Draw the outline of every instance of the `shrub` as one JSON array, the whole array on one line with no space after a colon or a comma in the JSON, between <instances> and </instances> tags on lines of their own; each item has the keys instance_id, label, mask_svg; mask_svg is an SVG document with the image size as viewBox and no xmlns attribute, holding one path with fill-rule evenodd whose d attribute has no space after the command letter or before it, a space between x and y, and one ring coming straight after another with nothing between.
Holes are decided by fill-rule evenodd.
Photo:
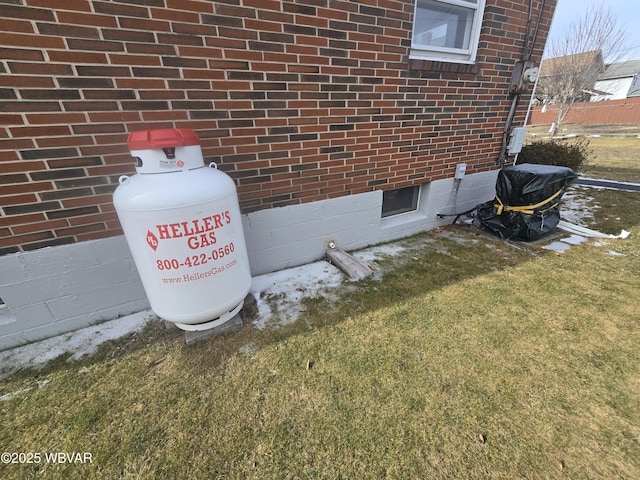
<instances>
[{"instance_id":1,"label":"shrub","mask_svg":"<svg viewBox=\"0 0 640 480\"><path fill-rule=\"evenodd\" d=\"M537 140L527 145L523 146L518 158L518 163L529 163L561 166L565 166L577 171L586 163L592 152L589 148L589 140L583 137L578 137L572 140Z\"/></svg>"}]
</instances>

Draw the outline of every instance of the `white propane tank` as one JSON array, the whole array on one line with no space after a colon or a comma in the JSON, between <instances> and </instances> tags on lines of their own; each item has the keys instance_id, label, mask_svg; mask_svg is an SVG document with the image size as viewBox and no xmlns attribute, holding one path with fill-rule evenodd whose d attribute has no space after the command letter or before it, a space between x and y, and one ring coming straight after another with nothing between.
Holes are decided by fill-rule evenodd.
<instances>
[{"instance_id":1,"label":"white propane tank","mask_svg":"<svg viewBox=\"0 0 640 480\"><path fill-rule=\"evenodd\" d=\"M113 197L115 208L152 309L160 317L175 324L184 330L196 331L209 329L225 323L239 312L250 289L251 277L235 184L230 177L216 168L215 164L205 167L199 140L195 132L185 129L163 129L134 132L129 136L128 143L131 154L138 159L135 176L122 176Z\"/></svg>"}]
</instances>

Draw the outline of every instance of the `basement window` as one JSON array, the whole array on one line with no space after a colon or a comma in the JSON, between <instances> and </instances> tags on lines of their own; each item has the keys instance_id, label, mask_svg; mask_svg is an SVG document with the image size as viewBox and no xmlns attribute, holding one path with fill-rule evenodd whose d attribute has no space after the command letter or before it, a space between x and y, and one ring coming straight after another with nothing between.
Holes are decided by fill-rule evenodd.
<instances>
[{"instance_id":1,"label":"basement window","mask_svg":"<svg viewBox=\"0 0 640 480\"><path fill-rule=\"evenodd\" d=\"M422 60L432 60L459 63L471 63L475 61L485 3L485 0L416 0L415 5L412 42L410 58Z\"/></svg>"},{"instance_id":2,"label":"basement window","mask_svg":"<svg viewBox=\"0 0 640 480\"><path fill-rule=\"evenodd\" d=\"M418 209L418 204L420 188L419 186L413 186L397 189L383 191L382 208L382 219L387 217L415 211Z\"/></svg>"}]
</instances>

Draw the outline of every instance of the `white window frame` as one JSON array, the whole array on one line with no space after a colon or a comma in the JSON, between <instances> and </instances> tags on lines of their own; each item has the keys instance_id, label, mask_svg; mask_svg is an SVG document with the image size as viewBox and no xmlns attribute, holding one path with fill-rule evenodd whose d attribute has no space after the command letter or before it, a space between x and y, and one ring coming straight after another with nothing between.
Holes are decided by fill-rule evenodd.
<instances>
[{"instance_id":1,"label":"white window frame","mask_svg":"<svg viewBox=\"0 0 640 480\"><path fill-rule=\"evenodd\" d=\"M418 17L417 12L419 5L425 1L416 0L414 6L414 14L412 34L412 44L410 54L410 59L443 61L455 63L473 64L475 62L484 12L485 6L485 0L477 0L477 3L467 0L427 0L427 1L447 6L462 7L473 11L473 20L470 28L469 37L468 48L451 48L439 46L430 46L415 42L416 21Z\"/></svg>"},{"instance_id":2,"label":"white window frame","mask_svg":"<svg viewBox=\"0 0 640 480\"><path fill-rule=\"evenodd\" d=\"M402 188L388 190L385 192L393 192L401 190L405 188L413 189L412 195L416 198L412 198L412 204L409 209L401 208L394 210L390 213L382 213L385 204L383 191L383 202L382 204L383 208L381 211L381 218L385 219L402 215L410 214L414 213L419 210L420 205L421 185L412 185L414 186L400 187ZM403 210L398 212L397 210Z\"/></svg>"}]
</instances>

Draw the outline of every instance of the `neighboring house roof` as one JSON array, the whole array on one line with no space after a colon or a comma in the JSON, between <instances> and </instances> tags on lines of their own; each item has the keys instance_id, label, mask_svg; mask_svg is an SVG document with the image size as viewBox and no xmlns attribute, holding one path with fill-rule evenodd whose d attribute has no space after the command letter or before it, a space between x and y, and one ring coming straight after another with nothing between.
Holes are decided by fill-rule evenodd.
<instances>
[{"instance_id":1,"label":"neighboring house roof","mask_svg":"<svg viewBox=\"0 0 640 480\"><path fill-rule=\"evenodd\" d=\"M540 76L551 76L566 71L567 65L577 70L585 70L589 67L595 66L597 68L604 69L604 66L600 49L593 51L545 59L542 63L540 69Z\"/></svg>"},{"instance_id":2,"label":"neighboring house roof","mask_svg":"<svg viewBox=\"0 0 640 480\"><path fill-rule=\"evenodd\" d=\"M608 65L604 73L598 76L598 80L607 80L628 77L633 77L639 73L640 73L640 60L632 60L628 61L618 62Z\"/></svg>"},{"instance_id":3,"label":"neighboring house roof","mask_svg":"<svg viewBox=\"0 0 640 480\"><path fill-rule=\"evenodd\" d=\"M595 80L604 70L604 64L602 54L600 50L586 52L551 58L544 60L541 65L541 70L537 92L538 97L546 103L552 103L570 101L585 101L595 87Z\"/></svg>"},{"instance_id":4,"label":"neighboring house roof","mask_svg":"<svg viewBox=\"0 0 640 480\"><path fill-rule=\"evenodd\" d=\"M632 60L628 61L618 62L608 65L604 73L598 76L596 87L604 87L616 89L624 88L626 90L618 92L618 98L627 98L640 96L640 60ZM606 99L606 97L615 98L616 92L613 91L600 98L596 98L596 100ZM625 81L626 78L626 83L620 83Z\"/></svg>"},{"instance_id":5,"label":"neighboring house roof","mask_svg":"<svg viewBox=\"0 0 640 480\"><path fill-rule=\"evenodd\" d=\"M627 94L627 98L640 96L640 75L636 75L633 80L632 84Z\"/></svg>"}]
</instances>

